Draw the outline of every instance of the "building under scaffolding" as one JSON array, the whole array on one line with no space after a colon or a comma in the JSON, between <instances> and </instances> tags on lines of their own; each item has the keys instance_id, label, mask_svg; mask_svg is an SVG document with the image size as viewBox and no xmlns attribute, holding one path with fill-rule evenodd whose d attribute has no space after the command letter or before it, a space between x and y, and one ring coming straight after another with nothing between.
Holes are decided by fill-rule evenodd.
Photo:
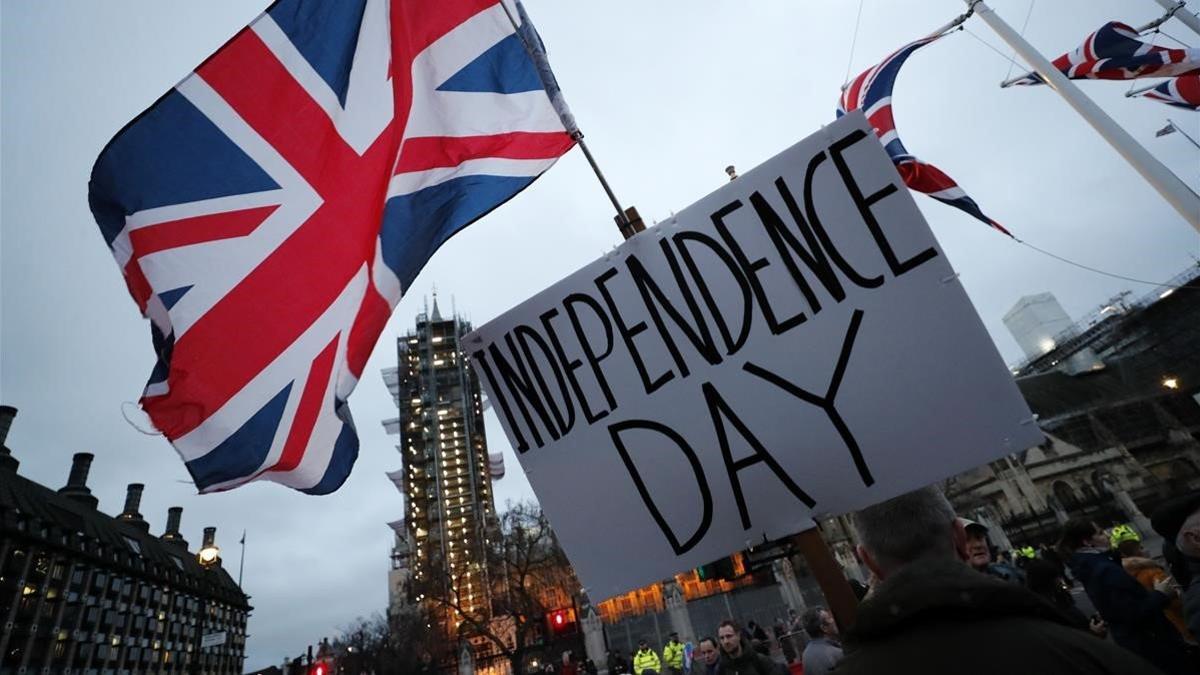
<instances>
[{"instance_id":1,"label":"building under scaffolding","mask_svg":"<svg viewBox=\"0 0 1200 675\"><path fill-rule=\"evenodd\" d=\"M1033 354L1014 369L1015 380L1048 437L1045 443L948 480L947 493L961 510L1001 526L1009 541L995 542L1002 546L1052 542L1062 521L1071 516L1087 516L1103 523L1131 522L1149 536L1146 515L1168 496L1200 487L1200 266L1189 268L1165 286L1138 300L1124 293L1051 338L1042 352Z\"/></svg>"}]
</instances>

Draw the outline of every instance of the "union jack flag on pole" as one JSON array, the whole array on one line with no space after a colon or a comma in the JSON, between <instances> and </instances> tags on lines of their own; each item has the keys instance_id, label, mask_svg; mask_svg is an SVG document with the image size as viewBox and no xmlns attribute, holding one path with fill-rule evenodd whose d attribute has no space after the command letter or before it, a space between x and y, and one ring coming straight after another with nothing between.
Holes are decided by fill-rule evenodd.
<instances>
[{"instance_id":1,"label":"union jack flag on pole","mask_svg":"<svg viewBox=\"0 0 1200 675\"><path fill-rule=\"evenodd\" d=\"M343 484L357 456L358 443L347 401L392 310L435 250L452 235L520 192L574 145L573 127L531 27L514 0L326 0L279 0L108 142L93 168L89 191L91 210L141 312L149 321L158 359L141 399L142 407L179 452L201 493L225 490L260 478L314 494L327 494Z\"/></svg>"},{"instance_id":2,"label":"union jack flag on pole","mask_svg":"<svg viewBox=\"0 0 1200 675\"><path fill-rule=\"evenodd\" d=\"M1141 92L1134 95L1140 96L1178 107L1191 110L1200 110L1200 74L1193 74L1170 79L1150 89Z\"/></svg>"},{"instance_id":3,"label":"union jack flag on pole","mask_svg":"<svg viewBox=\"0 0 1200 675\"><path fill-rule=\"evenodd\" d=\"M938 39L941 34L914 41L894 52L878 64L862 72L844 87L837 111L838 118L851 111L862 109L907 186L911 189L924 193L937 200L960 209L1008 236L1012 236L1004 227L984 214L974 200L952 179L938 168L920 160L908 152L898 136L892 110L892 93L899 71L909 57L918 49Z\"/></svg>"},{"instance_id":4,"label":"union jack flag on pole","mask_svg":"<svg viewBox=\"0 0 1200 675\"><path fill-rule=\"evenodd\" d=\"M1143 42L1136 30L1124 23L1109 22L1087 37L1081 46L1072 52L1061 55L1051 63L1070 79L1098 79L1125 80L1146 77L1165 77L1200 72L1200 48L1167 48ZM1031 72L1003 85L1036 85L1046 83L1040 75Z\"/></svg>"}]
</instances>

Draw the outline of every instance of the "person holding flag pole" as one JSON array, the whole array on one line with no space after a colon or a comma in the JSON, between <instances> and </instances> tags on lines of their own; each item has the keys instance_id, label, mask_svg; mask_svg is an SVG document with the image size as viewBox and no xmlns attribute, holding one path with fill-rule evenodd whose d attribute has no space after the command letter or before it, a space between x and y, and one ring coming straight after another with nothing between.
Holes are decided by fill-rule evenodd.
<instances>
[{"instance_id":1,"label":"person holding flag pole","mask_svg":"<svg viewBox=\"0 0 1200 675\"><path fill-rule=\"evenodd\" d=\"M986 24L1023 59L1125 159L1134 167L1193 228L1200 232L1200 197L1152 155L1079 89L1044 56L1003 20L982 0L964 0Z\"/></svg>"}]
</instances>

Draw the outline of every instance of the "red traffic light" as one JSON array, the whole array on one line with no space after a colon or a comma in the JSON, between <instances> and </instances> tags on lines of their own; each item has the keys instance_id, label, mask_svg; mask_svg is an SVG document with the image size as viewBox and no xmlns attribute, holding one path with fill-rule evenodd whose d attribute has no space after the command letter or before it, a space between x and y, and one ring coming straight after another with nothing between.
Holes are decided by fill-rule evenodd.
<instances>
[{"instance_id":1,"label":"red traffic light","mask_svg":"<svg viewBox=\"0 0 1200 675\"><path fill-rule=\"evenodd\" d=\"M326 666L322 663L316 663L310 671L310 675L327 675L328 673Z\"/></svg>"},{"instance_id":2,"label":"red traffic light","mask_svg":"<svg viewBox=\"0 0 1200 675\"><path fill-rule=\"evenodd\" d=\"M569 607L549 611L546 616L547 625L551 633L555 635L568 635L573 633L577 630L575 610Z\"/></svg>"}]
</instances>

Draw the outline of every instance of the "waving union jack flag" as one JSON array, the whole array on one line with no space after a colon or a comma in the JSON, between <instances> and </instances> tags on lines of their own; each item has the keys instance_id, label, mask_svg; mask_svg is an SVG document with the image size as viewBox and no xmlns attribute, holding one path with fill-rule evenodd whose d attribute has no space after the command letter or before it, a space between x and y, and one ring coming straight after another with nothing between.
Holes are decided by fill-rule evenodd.
<instances>
[{"instance_id":1,"label":"waving union jack flag","mask_svg":"<svg viewBox=\"0 0 1200 675\"><path fill-rule=\"evenodd\" d=\"M897 134L892 108L892 92L898 73L909 56L921 47L932 42L942 36L933 36L916 41L904 46L877 64L857 76L844 87L837 111L837 118L851 111L862 109L908 188L927 194L937 200L960 209L1007 235L1012 236L1004 227L984 214L973 199L952 179L939 169L918 159L907 151Z\"/></svg>"},{"instance_id":2,"label":"waving union jack flag","mask_svg":"<svg viewBox=\"0 0 1200 675\"><path fill-rule=\"evenodd\" d=\"M1200 110L1200 74L1193 74L1179 77L1168 80L1151 89L1144 91L1137 95L1171 105L1191 110Z\"/></svg>"},{"instance_id":3,"label":"waving union jack flag","mask_svg":"<svg viewBox=\"0 0 1200 675\"><path fill-rule=\"evenodd\" d=\"M140 310L149 319L158 360L140 402L156 426L174 444L201 492L228 489L255 479L273 480L312 494L327 494L343 484L357 455L358 443L347 402L389 315L429 257L450 236L518 193L572 147L574 129L540 52L540 43L518 7L495 0L279 0L110 141L94 166L88 201Z\"/></svg>"},{"instance_id":4,"label":"waving union jack flag","mask_svg":"<svg viewBox=\"0 0 1200 675\"><path fill-rule=\"evenodd\" d=\"M1165 77L1200 72L1200 49L1190 48L1173 49L1152 45L1141 40L1137 31L1124 23L1109 22L1087 37L1082 45L1072 52L1060 56L1051 63L1070 79L1100 79L1123 80L1145 77ZM1010 83L1016 85L1031 85L1044 84L1045 80L1037 73L1031 73Z\"/></svg>"}]
</instances>

